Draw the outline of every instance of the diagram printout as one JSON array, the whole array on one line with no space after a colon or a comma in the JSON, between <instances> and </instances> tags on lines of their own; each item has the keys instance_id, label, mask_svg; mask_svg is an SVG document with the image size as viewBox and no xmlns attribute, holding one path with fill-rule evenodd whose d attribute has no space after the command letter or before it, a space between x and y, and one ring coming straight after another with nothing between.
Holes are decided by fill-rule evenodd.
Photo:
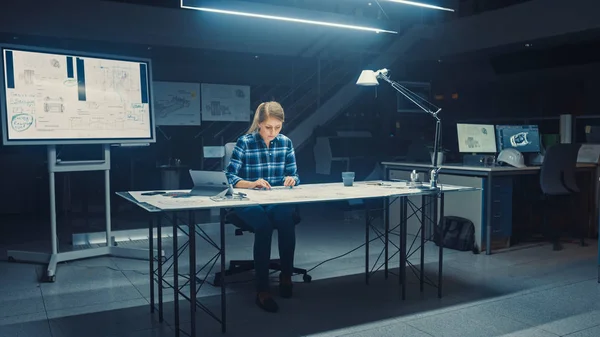
<instances>
[{"instance_id":1,"label":"diagram printout","mask_svg":"<svg viewBox=\"0 0 600 337\"><path fill-rule=\"evenodd\" d=\"M201 83L202 121L235 121L233 122L249 121L252 114L250 98L250 86L213 84L205 83Z\"/></svg>"},{"instance_id":2,"label":"diagram printout","mask_svg":"<svg viewBox=\"0 0 600 337\"><path fill-rule=\"evenodd\" d=\"M201 126L200 86L200 83L166 82L162 82L154 81L153 85L154 101L154 112L156 125L183 125L187 126L192 125Z\"/></svg>"},{"instance_id":3,"label":"diagram printout","mask_svg":"<svg viewBox=\"0 0 600 337\"><path fill-rule=\"evenodd\" d=\"M5 104L5 114L4 119L8 142L26 141L30 143L58 143L65 140L150 140L154 136L149 101L149 71L147 63L130 61L97 58L23 50L3 49Z\"/></svg>"}]
</instances>

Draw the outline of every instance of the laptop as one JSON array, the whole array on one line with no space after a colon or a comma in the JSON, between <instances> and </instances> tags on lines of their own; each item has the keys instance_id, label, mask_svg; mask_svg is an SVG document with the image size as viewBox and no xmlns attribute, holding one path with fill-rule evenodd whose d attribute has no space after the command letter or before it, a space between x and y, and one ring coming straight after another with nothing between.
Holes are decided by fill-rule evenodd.
<instances>
[{"instance_id":1,"label":"laptop","mask_svg":"<svg viewBox=\"0 0 600 337\"><path fill-rule=\"evenodd\" d=\"M212 197L221 194L225 195L230 188L230 186L225 172L219 171L188 170L194 185L190 192L190 195L195 196L201 196Z\"/></svg>"}]
</instances>

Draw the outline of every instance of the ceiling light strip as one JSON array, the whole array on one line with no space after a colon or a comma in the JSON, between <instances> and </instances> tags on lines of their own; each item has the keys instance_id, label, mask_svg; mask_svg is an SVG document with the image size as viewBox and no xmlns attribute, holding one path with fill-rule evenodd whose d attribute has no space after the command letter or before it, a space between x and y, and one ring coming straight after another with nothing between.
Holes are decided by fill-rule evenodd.
<instances>
[{"instance_id":1,"label":"ceiling light strip","mask_svg":"<svg viewBox=\"0 0 600 337\"><path fill-rule=\"evenodd\" d=\"M215 13L226 14L241 16L274 20L310 24L324 26L357 30L374 32L377 33L382 33L397 34L397 32L393 31L375 28L360 26L342 24L320 21L307 20L301 19L277 16L243 12L202 7L185 6L181 2L181 8Z\"/></svg>"},{"instance_id":2,"label":"ceiling light strip","mask_svg":"<svg viewBox=\"0 0 600 337\"><path fill-rule=\"evenodd\" d=\"M440 10L453 12L455 11L454 9L437 6L418 2L403 0L386 0L389 2L393 2L398 3L415 6L427 8Z\"/></svg>"}]
</instances>

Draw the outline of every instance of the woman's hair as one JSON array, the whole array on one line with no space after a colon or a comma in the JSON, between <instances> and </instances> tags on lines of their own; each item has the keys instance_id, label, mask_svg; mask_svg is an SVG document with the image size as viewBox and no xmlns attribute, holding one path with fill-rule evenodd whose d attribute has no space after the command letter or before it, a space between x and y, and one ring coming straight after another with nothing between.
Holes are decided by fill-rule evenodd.
<instances>
[{"instance_id":1,"label":"woman's hair","mask_svg":"<svg viewBox=\"0 0 600 337\"><path fill-rule=\"evenodd\" d=\"M279 103L274 101L261 103L256 110L252 124L247 132L248 134L256 132L259 128L259 124L262 123L271 117L281 121L283 123L285 118L284 111L282 107Z\"/></svg>"}]
</instances>

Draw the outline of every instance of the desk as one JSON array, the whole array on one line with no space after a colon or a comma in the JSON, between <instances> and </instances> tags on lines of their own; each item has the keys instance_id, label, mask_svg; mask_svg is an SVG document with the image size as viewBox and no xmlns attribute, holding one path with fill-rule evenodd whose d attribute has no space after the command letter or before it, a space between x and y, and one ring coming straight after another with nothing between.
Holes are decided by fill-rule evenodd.
<instances>
[{"instance_id":1,"label":"desk","mask_svg":"<svg viewBox=\"0 0 600 337\"><path fill-rule=\"evenodd\" d=\"M521 175L538 175L541 168L540 166L532 166L521 168L502 166L487 167L483 166L467 166L460 164L446 164L441 166L439 178L441 183L479 188L479 190L460 195L460 199L454 198L446 200L447 204L446 210L448 215L460 216L471 220L475 226L476 245L482 249L485 248L486 254L491 254L492 236L509 240L512 230L512 199L513 177ZM414 170L421 173L426 173L422 176L426 178L433 165L419 163L383 162L384 179L408 179L410 174ZM598 165L579 163L578 170L588 172L591 176L593 181L598 181ZM598 215L598 205L596 201L588 223L590 229L597 223ZM595 200L598 200L598 185L594 190ZM414 224L407 225L414 230ZM464 205L477 205L469 208Z\"/></svg>"},{"instance_id":2,"label":"desk","mask_svg":"<svg viewBox=\"0 0 600 337\"><path fill-rule=\"evenodd\" d=\"M149 227L150 252L154 250L154 236L159 237L157 250L162 252L161 223L164 213L169 213L173 226L173 239L174 252L172 257L161 258L156 271L154 267L155 258L151 252L150 259L150 300L151 312L155 311L154 286L156 276L158 285L159 322L163 320L163 303L162 288L166 285L174 289L175 332L179 335L179 310L178 297L182 296L190 301L191 317L191 334L195 337L195 314L197 306L221 323L222 331L226 332L225 253L225 218L226 210L237 207L244 207L256 205L291 204L338 201L356 199L384 199L384 210L386 215L390 199L400 199L400 224L390 229L388 217L383 218L385 228L382 234L379 230L377 239L384 237L385 256L384 260L385 276L388 276L389 248L389 235L394 228L400 229L398 247L400 258L400 266L399 277L402 289L401 293L404 300L407 285L405 281L407 260L406 243L406 221L411 216L407 210L407 196L418 196L440 200L441 208L438 216L443 217L444 194L451 192L461 192L474 190L468 187L441 185L438 193L420 189L407 188L405 182L357 182L351 187L344 187L341 183L319 184L306 184L291 188L275 188L271 190L242 190L248 195L248 200L236 200L214 201L206 197L171 198L158 195L152 196L142 196L140 192L118 192L117 194L148 212L156 215L157 231L155 236L152 220ZM213 262L220 258L221 314L220 318L208 310L197 298L196 246L194 232L218 250ZM194 210L220 209L220 245L217 244L196 228ZM180 275L178 268L178 235L180 219L178 214L182 212L188 212L187 232L189 236L189 250L190 270L188 275ZM369 267L369 233L372 226L370 216L366 216L365 251L365 280L367 284L371 273ZM164 279L163 262L168 262L171 258L174 276L172 285ZM438 297L442 295L442 270L443 248L439 245L438 280ZM423 292L424 276L423 249L421 249L420 287ZM179 277L187 279L186 283L180 286ZM181 291L189 284L189 294ZM436 223L438 213L434 212L433 222Z\"/></svg>"}]
</instances>

